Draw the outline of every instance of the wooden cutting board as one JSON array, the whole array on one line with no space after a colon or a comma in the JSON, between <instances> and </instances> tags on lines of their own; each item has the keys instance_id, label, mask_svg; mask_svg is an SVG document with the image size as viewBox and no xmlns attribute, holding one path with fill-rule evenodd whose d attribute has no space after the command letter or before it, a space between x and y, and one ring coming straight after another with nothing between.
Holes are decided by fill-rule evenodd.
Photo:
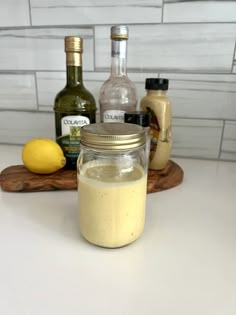
<instances>
[{"instance_id":1,"label":"wooden cutting board","mask_svg":"<svg viewBox=\"0 0 236 315\"><path fill-rule=\"evenodd\" d=\"M0 185L2 190L10 192L33 192L42 191L65 190L70 190L77 189L77 174L75 170L70 170L62 169L52 174L48 175L40 175L29 172L23 165L13 165L15 166L10 166L3 170L0 175ZM179 165L174 162L170 160L167 165L166 168L160 171L148 170L148 176L147 193L157 192L168 189L174 187L178 185L182 182L184 174L183 170Z\"/></svg>"}]
</instances>

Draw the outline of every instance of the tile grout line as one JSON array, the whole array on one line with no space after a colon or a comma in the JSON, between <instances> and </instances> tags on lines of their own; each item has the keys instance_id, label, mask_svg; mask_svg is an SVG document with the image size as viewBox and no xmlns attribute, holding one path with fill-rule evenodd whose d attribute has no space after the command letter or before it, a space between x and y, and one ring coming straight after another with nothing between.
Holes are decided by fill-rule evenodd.
<instances>
[{"instance_id":1,"label":"tile grout line","mask_svg":"<svg viewBox=\"0 0 236 315\"><path fill-rule=\"evenodd\" d=\"M213 158L205 157L193 156L189 156L182 154L184 155L178 154L172 154L171 157L173 158L182 159L186 159L195 160L195 159L203 161L213 161L218 162L216 161L225 162L231 162L236 163L236 160L234 159L228 159L224 158L224 159ZM10 142L4 142L0 141L1 146L2 145L11 146L22 146L25 144L22 142L14 142L8 143Z\"/></svg>"},{"instance_id":2,"label":"tile grout line","mask_svg":"<svg viewBox=\"0 0 236 315\"><path fill-rule=\"evenodd\" d=\"M48 114L52 114L53 112L53 110L39 110L41 111L30 109L18 109L14 108L16 109L8 108L0 108L0 112L6 112L23 113L42 114L40 113ZM47 107L50 107L50 105L47 105Z\"/></svg>"},{"instance_id":3,"label":"tile grout line","mask_svg":"<svg viewBox=\"0 0 236 315\"><path fill-rule=\"evenodd\" d=\"M224 118L223 123L222 130L220 142L219 151L218 156L218 158L219 160L222 152L223 141L225 126L225 120Z\"/></svg>"},{"instance_id":4,"label":"tile grout line","mask_svg":"<svg viewBox=\"0 0 236 315\"><path fill-rule=\"evenodd\" d=\"M231 73L233 74L234 63L235 59L236 47L236 39L235 42L233 54L233 57L231 69Z\"/></svg>"},{"instance_id":5,"label":"tile grout line","mask_svg":"<svg viewBox=\"0 0 236 315\"><path fill-rule=\"evenodd\" d=\"M35 87L36 98L37 106L37 110L39 113L39 97L38 90L37 75L35 70L34 73Z\"/></svg>"},{"instance_id":6,"label":"tile grout line","mask_svg":"<svg viewBox=\"0 0 236 315\"><path fill-rule=\"evenodd\" d=\"M221 118L205 117L207 118L201 117L193 117L177 116L173 115L173 119L189 120L194 120L199 121L197 120L206 121L224 121L224 120L236 122L236 119L227 119ZM211 127L213 126L208 126Z\"/></svg>"},{"instance_id":7,"label":"tile grout line","mask_svg":"<svg viewBox=\"0 0 236 315\"><path fill-rule=\"evenodd\" d=\"M96 41L95 38L95 32L96 34L95 29L95 24L92 28L93 36L93 71L96 72L96 60L95 56L96 52L95 46L96 48L95 41Z\"/></svg>"},{"instance_id":8,"label":"tile grout line","mask_svg":"<svg viewBox=\"0 0 236 315\"><path fill-rule=\"evenodd\" d=\"M222 121L223 123L222 129L223 129L224 123L225 120L236 123L236 119L231 119L213 118L194 117L190 117L172 116L173 120L177 120L179 119L189 121L187 120L202 121ZM0 112L6 112L4 111L13 112L21 112L26 113L24 112L35 113L51 113L53 112L52 107L51 105L44 105L44 107L50 108L50 112L49 110L42 110L36 111L38 110L24 109L8 108L0 107ZM176 125L174 121L173 122L173 126L180 127L192 127L192 125L190 126L184 125ZM219 128L219 126L204 126L207 128ZM36 93L36 98L38 95L36 91Z\"/></svg>"},{"instance_id":9,"label":"tile grout line","mask_svg":"<svg viewBox=\"0 0 236 315\"><path fill-rule=\"evenodd\" d=\"M170 69L166 70L155 68L149 69L151 68L129 68L129 73L135 74L150 73L158 73L164 75L165 73L165 75L169 74L179 76L183 75L212 76L216 75L219 76L235 76L236 74L235 73L227 72L212 72L210 71L206 72L202 72L191 70L187 70L175 71L174 69ZM0 69L0 74L30 74L35 72L33 71L42 72L65 72L65 70L51 69L52 70L44 69L19 69L21 70L15 69ZM190 80L185 78L172 78L172 80L179 81L196 82L225 83L235 83L235 81L226 81L224 80L220 81L208 80L198 79L194 79ZM110 69L110 64L107 68L101 67L94 67L94 70L84 70L84 72L89 73L99 73L97 74L105 73L109 73Z\"/></svg>"},{"instance_id":10,"label":"tile grout line","mask_svg":"<svg viewBox=\"0 0 236 315\"><path fill-rule=\"evenodd\" d=\"M222 76L236 76L236 74L235 73L223 72L203 72L185 71L177 72L173 70L169 69L168 71L163 71L157 68L151 68L153 69L146 68L142 68L142 70L139 69L141 68L129 68L129 73L133 74L158 73L161 75L169 75L167 74L179 76L185 75L202 76L215 76L213 75ZM52 70L44 69L19 69L21 70L15 69L0 69L0 74L30 74L35 72L33 71L42 72L51 72L60 73L65 72L65 70L51 69ZM196 82L219 83L230 83L235 84L236 81L228 81L224 80L218 81L203 79L186 79L185 77L181 78L172 78L170 79L176 81L192 82ZM110 69L110 65L106 68L96 68L96 66L94 70L84 70L85 73L99 73L97 74L105 73L109 73Z\"/></svg>"},{"instance_id":11,"label":"tile grout line","mask_svg":"<svg viewBox=\"0 0 236 315\"><path fill-rule=\"evenodd\" d=\"M164 7L165 3L164 5L164 0L162 0L162 4L161 13L161 24L164 24Z\"/></svg>"},{"instance_id":12,"label":"tile grout line","mask_svg":"<svg viewBox=\"0 0 236 315\"><path fill-rule=\"evenodd\" d=\"M108 23L104 23L98 24L100 23L88 24L65 24L35 25L32 24L32 18L30 0L28 0L29 4L30 26L0 26L0 31L9 30L33 29L64 28L62 29L68 28L66 29L75 28L90 28L90 29L96 26L100 27L101 26L108 27L112 24ZM150 26L163 24L164 25L176 25L174 26L181 25L212 25L216 24L229 25L229 24L236 25L236 21L232 22L220 22L222 21L216 22L164 22L162 21L164 17L165 16L163 16L160 22L154 22L146 23L148 22L134 23L126 23L124 24L135 26ZM162 11L164 11L164 0L163 0L163 4Z\"/></svg>"},{"instance_id":13,"label":"tile grout line","mask_svg":"<svg viewBox=\"0 0 236 315\"><path fill-rule=\"evenodd\" d=\"M31 0L28 0L28 3L29 7L28 5L29 9L29 16L30 22L30 26L32 26L32 16L31 12L32 14L31 7Z\"/></svg>"}]
</instances>

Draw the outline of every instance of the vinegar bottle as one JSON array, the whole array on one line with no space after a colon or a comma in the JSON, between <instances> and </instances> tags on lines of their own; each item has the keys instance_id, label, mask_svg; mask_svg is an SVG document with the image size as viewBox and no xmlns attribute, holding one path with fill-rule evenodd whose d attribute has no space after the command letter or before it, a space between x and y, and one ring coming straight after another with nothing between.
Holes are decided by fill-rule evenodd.
<instances>
[{"instance_id":1,"label":"vinegar bottle","mask_svg":"<svg viewBox=\"0 0 236 315\"><path fill-rule=\"evenodd\" d=\"M128 31L128 27L120 25L121 26L111 26L111 71L110 76L107 81L105 81L101 88L100 93L99 99L100 107L100 118L101 122L124 122L124 113L128 111L136 111L137 101L136 90L135 86L127 76L127 53Z\"/></svg>"}]
</instances>

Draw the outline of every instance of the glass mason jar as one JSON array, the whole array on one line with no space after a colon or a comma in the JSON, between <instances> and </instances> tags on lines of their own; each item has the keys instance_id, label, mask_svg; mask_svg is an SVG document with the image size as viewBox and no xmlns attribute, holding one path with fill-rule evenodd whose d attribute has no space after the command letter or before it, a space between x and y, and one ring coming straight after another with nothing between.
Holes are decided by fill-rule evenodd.
<instances>
[{"instance_id":1,"label":"glass mason jar","mask_svg":"<svg viewBox=\"0 0 236 315\"><path fill-rule=\"evenodd\" d=\"M78 177L78 185L79 221L80 231L83 237L90 242L96 245L104 247L113 248L124 246L138 239L144 230L145 217L147 182L147 171L148 161L146 149L146 141L149 141L146 130L140 126L133 124L115 123L97 123L81 127L81 150L77 161Z\"/></svg>"}]
</instances>

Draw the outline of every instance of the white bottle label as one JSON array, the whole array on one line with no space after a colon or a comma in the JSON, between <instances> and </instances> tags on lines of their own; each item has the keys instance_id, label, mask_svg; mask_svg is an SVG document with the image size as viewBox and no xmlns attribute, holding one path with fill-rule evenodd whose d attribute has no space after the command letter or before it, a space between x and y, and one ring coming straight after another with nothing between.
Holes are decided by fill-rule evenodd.
<instances>
[{"instance_id":1,"label":"white bottle label","mask_svg":"<svg viewBox=\"0 0 236 315\"><path fill-rule=\"evenodd\" d=\"M112 122L110 123L117 122L124 122L124 117L125 111L117 110L108 110L103 113L103 122Z\"/></svg>"},{"instance_id":2,"label":"white bottle label","mask_svg":"<svg viewBox=\"0 0 236 315\"><path fill-rule=\"evenodd\" d=\"M70 135L70 136L71 139L75 139L80 137L80 129L81 127L90 123L90 121L88 117L77 115L79 116L72 115L74 116L64 116L61 120L61 129L62 135Z\"/></svg>"}]
</instances>

